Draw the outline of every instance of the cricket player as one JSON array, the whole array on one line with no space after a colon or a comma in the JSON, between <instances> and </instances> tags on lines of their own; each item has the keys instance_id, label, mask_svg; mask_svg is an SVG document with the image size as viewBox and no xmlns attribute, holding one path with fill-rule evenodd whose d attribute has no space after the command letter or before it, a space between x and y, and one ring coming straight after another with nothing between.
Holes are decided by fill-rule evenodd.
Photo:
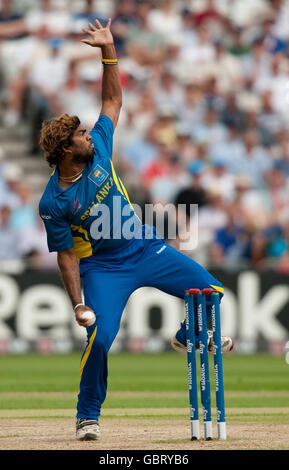
<instances>
[{"instance_id":1,"label":"cricket player","mask_svg":"<svg viewBox=\"0 0 289 470\"><path fill-rule=\"evenodd\" d=\"M117 124L122 103L122 93L115 49L109 21L104 28L96 19L94 24L89 23L89 29L82 29L88 35L82 42L92 47L101 48L103 65L102 104L99 118L90 133L82 126L77 116L62 115L43 123L40 142L49 165L53 171L39 204L39 211L46 228L49 251L56 251L61 275L72 304L78 324L87 328L87 344L81 359L80 370L81 375L77 406L76 425L76 438L80 440L96 439L100 436L99 423L101 408L107 394L107 358L109 350L119 330L122 313L132 292L143 286L151 286L183 299L185 290L193 287L201 289L211 287L223 293L222 284L192 259L166 244L158 235L154 228L142 224L134 211L123 183L116 173L112 159L114 130ZM186 352L186 337L184 321L172 342L174 349ZM227 337L222 337L223 353L231 349L232 341ZM81 315L88 311L95 313L95 321L92 325ZM213 339L208 335L209 350ZM83 286L84 303L82 297Z\"/></svg>"}]
</instances>

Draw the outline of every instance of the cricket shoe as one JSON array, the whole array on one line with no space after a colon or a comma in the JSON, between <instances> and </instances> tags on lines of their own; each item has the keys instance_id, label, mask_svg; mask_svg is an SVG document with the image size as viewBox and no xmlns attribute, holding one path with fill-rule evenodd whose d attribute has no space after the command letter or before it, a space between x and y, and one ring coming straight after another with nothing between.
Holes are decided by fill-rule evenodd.
<instances>
[{"instance_id":1,"label":"cricket shoe","mask_svg":"<svg viewBox=\"0 0 289 470\"><path fill-rule=\"evenodd\" d=\"M178 352L185 353L187 352L186 339L186 334L185 325L184 321L181 325L181 327L171 341L171 345L174 350ZM227 353L233 349L233 343L232 339L228 336L221 336L222 353ZM213 344L213 332L208 329L208 349L209 353L214 353Z\"/></svg>"},{"instance_id":2,"label":"cricket shoe","mask_svg":"<svg viewBox=\"0 0 289 470\"><path fill-rule=\"evenodd\" d=\"M85 419L81 418L76 420L76 438L79 440L85 441L90 440L97 440L100 436L100 429L98 421L94 419Z\"/></svg>"}]
</instances>

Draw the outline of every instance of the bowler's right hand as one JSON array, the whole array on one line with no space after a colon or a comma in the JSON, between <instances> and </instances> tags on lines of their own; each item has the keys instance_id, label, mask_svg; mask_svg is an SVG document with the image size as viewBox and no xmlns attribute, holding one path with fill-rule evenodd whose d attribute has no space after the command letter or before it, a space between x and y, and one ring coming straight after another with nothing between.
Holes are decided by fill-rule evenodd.
<instances>
[{"instance_id":1,"label":"bowler's right hand","mask_svg":"<svg viewBox=\"0 0 289 470\"><path fill-rule=\"evenodd\" d=\"M79 325L84 327L87 328L89 327L89 320L81 317L84 312L90 311L94 313L94 312L92 309L85 305L81 305L77 307L75 311L75 318L76 320Z\"/></svg>"}]
</instances>

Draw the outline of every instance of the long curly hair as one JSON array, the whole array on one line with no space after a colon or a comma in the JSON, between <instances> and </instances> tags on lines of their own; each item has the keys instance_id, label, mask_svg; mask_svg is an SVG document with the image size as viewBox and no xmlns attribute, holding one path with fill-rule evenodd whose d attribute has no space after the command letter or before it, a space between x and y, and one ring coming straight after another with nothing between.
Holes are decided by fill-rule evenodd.
<instances>
[{"instance_id":1,"label":"long curly hair","mask_svg":"<svg viewBox=\"0 0 289 470\"><path fill-rule=\"evenodd\" d=\"M64 157L63 147L68 147L72 142L72 136L74 132L80 125L80 119L76 116L70 116L67 114L63 114L55 118L44 122L43 122L41 130L40 140L39 142L41 147L44 151L46 160L51 168L52 167L57 166Z\"/></svg>"}]
</instances>

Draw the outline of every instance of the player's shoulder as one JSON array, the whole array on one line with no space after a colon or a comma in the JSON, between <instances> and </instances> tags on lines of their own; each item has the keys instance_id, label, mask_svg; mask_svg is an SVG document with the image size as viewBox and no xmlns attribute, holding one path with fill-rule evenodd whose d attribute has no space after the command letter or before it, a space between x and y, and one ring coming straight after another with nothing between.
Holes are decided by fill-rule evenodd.
<instances>
[{"instance_id":1,"label":"player's shoulder","mask_svg":"<svg viewBox=\"0 0 289 470\"><path fill-rule=\"evenodd\" d=\"M94 127L97 126L107 126L111 128L113 128L113 123L111 118L105 114L100 114L98 119L95 123Z\"/></svg>"},{"instance_id":2,"label":"player's shoulder","mask_svg":"<svg viewBox=\"0 0 289 470\"><path fill-rule=\"evenodd\" d=\"M98 120L90 132L94 146L94 157L96 157L105 160L112 157L113 147L113 138L114 128L112 120L108 116L101 114Z\"/></svg>"},{"instance_id":3,"label":"player's shoulder","mask_svg":"<svg viewBox=\"0 0 289 470\"><path fill-rule=\"evenodd\" d=\"M96 122L90 132L91 137L104 137L104 136L112 138L113 136L114 130L114 126L112 120L107 115L103 114L101 114Z\"/></svg>"},{"instance_id":4,"label":"player's shoulder","mask_svg":"<svg viewBox=\"0 0 289 470\"><path fill-rule=\"evenodd\" d=\"M59 203L57 199L57 196L53 182L53 172L48 182L40 199L39 204L39 212L41 217L43 218L42 215L46 216L59 215ZM50 217L45 217L48 218Z\"/></svg>"},{"instance_id":5,"label":"player's shoulder","mask_svg":"<svg viewBox=\"0 0 289 470\"><path fill-rule=\"evenodd\" d=\"M55 203L55 199L54 201L45 190L39 202L39 213L40 217L44 220L48 220L52 218L57 212L56 204Z\"/></svg>"}]
</instances>

